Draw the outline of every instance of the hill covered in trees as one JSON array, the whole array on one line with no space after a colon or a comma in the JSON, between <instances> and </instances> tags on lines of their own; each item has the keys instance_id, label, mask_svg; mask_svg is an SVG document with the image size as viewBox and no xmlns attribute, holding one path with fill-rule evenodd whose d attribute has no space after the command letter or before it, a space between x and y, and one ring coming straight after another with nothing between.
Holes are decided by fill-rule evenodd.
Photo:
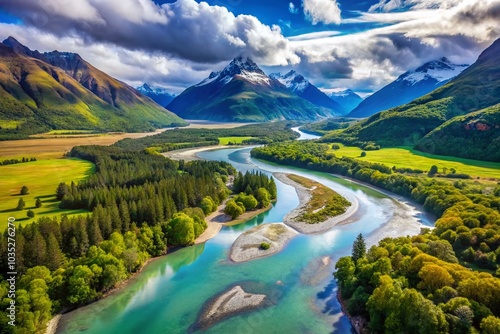
<instances>
[{"instance_id":1,"label":"hill covered in trees","mask_svg":"<svg viewBox=\"0 0 500 334\"><path fill-rule=\"evenodd\" d=\"M421 151L443 155L450 155L458 157L480 160L491 161L500 161L500 103L495 106L471 113L464 116L458 116L453 118L429 133L421 140L417 144L415 148Z\"/></svg>"}]
</instances>

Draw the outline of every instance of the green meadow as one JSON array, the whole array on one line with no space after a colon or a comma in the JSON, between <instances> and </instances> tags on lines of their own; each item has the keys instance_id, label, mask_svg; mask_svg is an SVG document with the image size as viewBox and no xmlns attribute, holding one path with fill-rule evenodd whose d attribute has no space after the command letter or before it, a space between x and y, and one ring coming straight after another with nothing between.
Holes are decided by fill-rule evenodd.
<instances>
[{"instance_id":1,"label":"green meadow","mask_svg":"<svg viewBox=\"0 0 500 334\"><path fill-rule=\"evenodd\" d=\"M346 156L374 163L381 163L391 167L419 169L428 171L432 165L437 165L440 174L444 172L443 167L449 174L451 167L455 169L457 173L470 175L471 177L490 178L500 178L500 163L482 161L429 154L414 150L410 147L399 147L385 148L374 151L366 151L366 157L360 157L363 150L357 147L345 146L338 144L342 147L337 150L331 150L338 157Z\"/></svg>"},{"instance_id":2,"label":"green meadow","mask_svg":"<svg viewBox=\"0 0 500 334\"><path fill-rule=\"evenodd\" d=\"M55 216L59 216L64 213L71 214L86 212L82 210L63 210L59 209L59 201L56 200L55 192L57 187L60 182L65 182L69 184L73 181L76 183L86 178L95 171L93 163L78 159L72 158L70 159L56 159L46 160L2 166L0 166L0 182L1 186L0 197L0 230L4 230L7 225L7 221L8 217L15 217L17 222L25 224L30 223L39 218L45 216L51 217ZM17 205L20 198L23 198L26 204L23 210L16 210ZM25 195L20 195L21 186L27 186L29 190L29 194ZM35 216L32 220L27 217L27 210L31 210L35 212ZM42 207L36 208L35 203L38 198L42 201Z\"/></svg>"},{"instance_id":3,"label":"green meadow","mask_svg":"<svg viewBox=\"0 0 500 334\"><path fill-rule=\"evenodd\" d=\"M245 140L252 139L255 137L251 137L245 136L247 137L220 137L219 140L219 144L222 145L228 145L230 142L234 144L240 144Z\"/></svg>"}]
</instances>

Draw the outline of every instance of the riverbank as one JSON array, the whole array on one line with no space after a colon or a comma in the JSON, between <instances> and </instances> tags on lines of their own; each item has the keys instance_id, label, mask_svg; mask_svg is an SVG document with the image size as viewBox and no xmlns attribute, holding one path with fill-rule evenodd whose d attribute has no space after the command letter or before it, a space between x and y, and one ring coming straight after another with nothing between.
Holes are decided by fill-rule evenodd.
<instances>
[{"instance_id":1,"label":"riverbank","mask_svg":"<svg viewBox=\"0 0 500 334\"><path fill-rule=\"evenodd\" d=\"M364 182L348 177L336 174L330 174L336 177L346 180L350 182L370 189L383 194L391 200L394 206L391 218L383 225L378 229L367 236L364 237L368 247L375 245L381 240L388 237L395 238L402 236L413 235L419 235L421 228L428 228L433 229L433 226L428 226L416 221L415 217L423 215L430 221L435 221L436 217L429 213L425 212L422 205L410 199Z\"/></svg>"},{"instance_id":2,"label":"riverbank","mask_svg":"<svg viewBox=\"0 0 500 334\"><path fill-rule=\"evenodd\" d=\"M272 255L280 251L288 242L290 240L298 234L298 232L282 223L269 223L256 226L242 233L234 242L231 247L229 257L234 262L246 262L255 259ZM263 243L268 245L268 249L263 249L261 246Z\"/></svg>"},{"instance_id":3,"label":"riverbank","mask_svg":"<svg viewBox=\"0 0 500 334\"><path fill-rule=\"evenodd\" d=\"M301 233L306 234L324 233L339 224L344 223L357 212L359 205L358 201L355 197L351 201L351 206L347 208L344 213L334 217L328 218L326 221L314 224L297 221L297 218L302 215L312 197L309 189L298 183L288 178L287 174L281 173L273 173L273 176L280 181L295 188L296 191L299 198L299 206L286 215L283 220L284 223L292 227Z\"/></svg>"}]
</instances>

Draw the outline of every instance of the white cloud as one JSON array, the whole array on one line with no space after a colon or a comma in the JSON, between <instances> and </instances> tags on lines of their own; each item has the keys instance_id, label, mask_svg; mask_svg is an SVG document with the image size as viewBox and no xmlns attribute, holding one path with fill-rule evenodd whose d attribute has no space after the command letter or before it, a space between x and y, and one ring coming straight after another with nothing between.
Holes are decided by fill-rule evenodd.
<instances>
[{"instance_id":1,"label":"white cloud","mask_svg":"<svg viewBox=\"0 0 500 334\"><path fill-rule=\"evenodd\" d=\"M311 21L314 26L319 23L330 24L341 24L341 11L338 4L336 0L303 0L302 4L306 18Z\"/></svg>"},{"instance_id":2,"label":"white cloud","mask_svg":"<svg viewBox=\"0 0 500 334\"><path fill-rule=\"evenodd\" d=\"M295 3L291 2L289 4L289 12L293 14L297 14L298 12L298 8L293 4Z\"/></svg>"},{"instance_id":3,"label":"white cloud","mask_svg":"<svg viewBox=\"0 0 500 334\"><path fill-rule=\"evenodd\" d=\"M112 1L82 0L70 3L66 0L18 0L14 3L10 0L0 0L0 5L8 11L18 16L27 24L62 37L76 35L92 43L96 42L113 44L127 49L151 52L161 52L166 55L190 60L201 63L215 63L241 55L247 55L264 64L275 65L284 65L300 61L290 50L288 40L284 38L279 28L262 24L255 16L241 15L236 16L224 7L218 6L211 6L205 2L198 3L193 0L179 0L173 3L158 5L151 0L121 0L119 5Z\"/></svg>"},{"instance_id":4,"label":"white cloud","mask_svg":"<svg viewBox=\"0 0 500 334\"><path fill-rule=\"evenodd\" d=\"M341 32L337 31L321 31L319 32L315 32L292 36L286 37L291 41L296 41L315 40L325 38L341 34Z\"/></svg>"}]
</instances>

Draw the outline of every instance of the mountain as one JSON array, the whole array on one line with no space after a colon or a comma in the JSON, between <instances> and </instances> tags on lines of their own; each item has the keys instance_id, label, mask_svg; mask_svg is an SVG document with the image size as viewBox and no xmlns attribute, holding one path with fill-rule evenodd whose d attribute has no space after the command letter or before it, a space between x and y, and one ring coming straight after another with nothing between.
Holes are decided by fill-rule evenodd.
<instances>
[{"instance_id":1,"label":"mountain","mask_svg":"<svg viewBox=\"0 0 500 334\"><path fill-rule=\"evenodd\" d=\"M314 120L325 118L332 115L331 110L320 108L292 93L279 81L269 77L250 59L245 60L240 57L235 59L220 72L213 72L203 81L187 89L174 99L167 107L182 118L188 119L207 120L227 122L260 122L279 119Z\"/></svg>"},{"instance_id":2,"label":"mountain","mask_svg":"<svg viewBox=\"0 0 500 334\"><path fill-rule=\"evenodd\" d=\"M128 85L113 78L89 64L77 54L57 51L43 53L32 51L10 36L0 46L0 127L0 137L5 138L22 137L32 133L37 133L53 129L81 129L105 131L148 131L154 128L186 124L183 120L163 108Z\"/></svg>"},{"instance_id":3,"label":"mountain","mask_svg":"<svg viewBox=\"0 0 500 334\"><path fill-rule=\"evenodd\" d=\"M162 88L152 88L146 83L145 83L141 86L136 88L139 92L146 96L150 98L157 103L162 106L167 106L175 97L175 95L171 95L168 91Z\"/></svg>"},{"instance_id":4,"label":"mountain","mask_svg":"<svg viewBox=\"0 0 500 334\"><path fill-rule=\"evenodd\" d=\"M359 105L363 100L360 96L350 89L345 90L337 92L331 92L327 94L331 99L340 105L345 112L345 115L349 113Z\"/></svg>"},{"instance_id":5,"label":"mountain","mask_svg":"<svg viewBox=\"0 0 500 334\"><path fill-rule=\"evenodd\" d=\"M413 145L418 143L420 139L445 122L450 119L496 105L500 102L500 39L497 39L492 45L482 52L476 62L446 84L430 93L405 105L378 113L356 124L341 132L328 134L326 140L330 141L337 140L351 143L356 141L367 142L373 141L386 146L401 145ZM422 150L426 150L427 145L417 145Z\"/></svg>"},{"instance_id":6,"label":"mountain","mask_svg":"<svg viewBox=\"0 0 500 334\"><path fill-rule=\"evenodd\" d=\"M378 112L406 104L444 85L451 79L459 74L469 66L467 65L459 65L451 63L447 58L441 58L440 60L432 61L425 64L413 71L409 71L403 74L396 80L368 97L349 113L349 117L355 117L359 118L368 117Z\"/></svg>"},{"instance_id":7,"label":"mountain","mask_svg":"<svg viewBox=\"0 0 500 334\"><path fill-rule=\"evenodd\" d=\"M338 103L334 101L307 80L304 77L293 70L283 75L276 73L270 74L270 77L277 80L285 86L292 92L317 106L329 109L335 114L342 115L347 113Z\"/></svg>"},{"instance_id":8,"label":"mountain","mask_svg":"<svg viewBox=\"0 0 500 334\"><path fill-rule=\"evenodd\" d=\"M447 155L478 160L495 161L500 161L500 104L475 112L462 116L457 116L446 122L426 135L416 146L416 149L434 154Z\"/></svg>"}]
</instances>

